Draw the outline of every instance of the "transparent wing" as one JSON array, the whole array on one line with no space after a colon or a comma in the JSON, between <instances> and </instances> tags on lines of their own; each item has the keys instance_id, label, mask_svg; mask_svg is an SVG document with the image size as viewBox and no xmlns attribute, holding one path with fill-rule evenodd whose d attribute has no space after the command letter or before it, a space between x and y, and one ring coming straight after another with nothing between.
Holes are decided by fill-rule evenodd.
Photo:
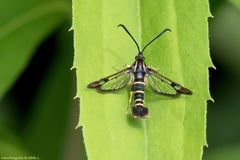
<instances>
[{"instance_id":1,"label":"transparent wing","mask_svg":"<svg viewBox=\"0 0 240 160\"><path fill-rule=\"evenodd\" d=\"M147 82L151 87L153 90L160 94L166 95L169 96L177 96L181 94L193 95L192 94L192 92L188 89L175 82L165 77L154 70L148 67L147 70L146 79L147 77Z\"/></svg>"},{"instance_id":2,"label":"transparent wing","mask_svg":"<svg viewBox=\"0 0 240 160\"><path fill-rule=\"evenodd\" d=\"M128 67L128 68L122 70L116 73L101 79L97 81L93 82L88 85L88 88L98 88L98 89L107 91L108 90L116 90L122 88L128 84L132 79L132 67Z\"/></svg>"},{"instance_id":3,"label":"transparent wing","mask_svg":"<svg viewBox=\"0 0 240 160\"><path fill-rule=\"evenodd\" d=\"M100 88L102 90L115 90L119 89L123 87L129 83L131 79L131 75L130 72L128 73L126 73L118 76L110 80L103 84Z\"/></svg>"}]
</instances>

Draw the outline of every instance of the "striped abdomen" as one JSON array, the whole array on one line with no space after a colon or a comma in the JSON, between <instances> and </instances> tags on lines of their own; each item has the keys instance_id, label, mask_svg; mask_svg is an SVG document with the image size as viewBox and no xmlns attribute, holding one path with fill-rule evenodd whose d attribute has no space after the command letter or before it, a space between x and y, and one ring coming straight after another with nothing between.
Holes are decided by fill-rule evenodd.
<instances>
[{"instance_id":1,"label":"striped abdomen","mask_svg":"<svg viewBox=\"0 0 240 160\"><path fill-rule=\"evenodd\" d=\"M132 108L132 113L134 117L138 118L142 118L147 116L148 114L148 110L145 106L144 108L144 85L145 87L144 79L145 73L142 69L138 69L137 67L137 70L134 75L134 82L132 86L132 90L135 103L135 104Z\"/></svg>"},{"instance_id":2,"label":"striped abdomen","mask_svg":"<svg viewBox=\"0 0 240 160\"><path fill-rule=\"evenodd\" d=\"M136 106L144 106L144 85L145 85L143 81L135 81L132 87L134 97L135 105Z\"/></svg>"}]
</instances>

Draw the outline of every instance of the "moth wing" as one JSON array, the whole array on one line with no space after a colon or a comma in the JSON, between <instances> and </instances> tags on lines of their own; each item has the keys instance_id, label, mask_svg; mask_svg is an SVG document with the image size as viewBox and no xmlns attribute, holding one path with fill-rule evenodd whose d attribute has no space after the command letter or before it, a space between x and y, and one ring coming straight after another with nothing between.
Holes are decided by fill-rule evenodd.
<instances>
[{"instance_id":1,"label":"moth wing","mask_svg":"<svg viewBox=\"0 0 240 160\"><path fill-rule=\"evenodd\" d=\"M175 82L160 74L156 71L148 67L146 73L147 82L151 87L153 90L160 94L168 96L177 96L181 94L192 95L192 92L188 89Z\"/></svg>"},{"instance_id":2,"label":"moth wing","mask_svg":"<svg viewBox=\"0 0 240 160\"><path fill-rule=\"evenodd\" d=\"M129 67L109 76L103 78L97 81L93 82L88 85L88 88L97 88L101 90L106 91L117 90L122 88L131 82L133 74L132 73L132 67Z\"/></svg>"}]
</instances>

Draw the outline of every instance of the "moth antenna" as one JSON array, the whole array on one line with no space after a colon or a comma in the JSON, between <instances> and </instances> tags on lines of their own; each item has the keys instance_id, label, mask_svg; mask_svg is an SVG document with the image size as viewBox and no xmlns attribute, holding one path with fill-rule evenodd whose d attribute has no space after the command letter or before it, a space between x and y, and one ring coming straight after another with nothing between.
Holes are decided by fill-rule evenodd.
<instances>
[{"instance_id":1,"label":"moth antenna","mask_svg":"<svg viewBox=\"0 0 240 160\"><path fill-rule=\"evenodd\" d=\"M146 45L145 46L142 50L141 52L143 52L146 48L148 46L154 41L164 34L164 33L168 31L170 32L172 31L168 28L165 29L154 38Z\"/></svg>"},{"instance_id":2,"label":"moth antenna","mask_svg":"<svg viewBox=\"0 0 240 160\"><path fill-rule=\"evenodd\" d=\"M140 53L140 48L138 44L134 38L133 37L128 30L123 24L119 24L118 27L122 27L132 39L136 45L139 53Z\"/></svg>"}]
</instances>

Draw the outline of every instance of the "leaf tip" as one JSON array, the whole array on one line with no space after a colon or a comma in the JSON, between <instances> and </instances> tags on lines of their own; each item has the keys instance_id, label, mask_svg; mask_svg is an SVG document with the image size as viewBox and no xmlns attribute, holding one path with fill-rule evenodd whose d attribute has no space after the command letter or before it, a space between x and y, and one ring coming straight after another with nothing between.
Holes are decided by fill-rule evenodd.
<instances>
[{"instance_id":1,"label":"leaf tip","mask_svg":"<svg viewBox=\"0 0 240 160\"><path fill-rule=\"evenodd\" d=\"M210 101L213 103L215 102L213 98L211 97L207 100Z\"/></svg>"},{"instance_id":2,"label":"leaf tip","mask_svg":"<svg viewBox=\"0 0 240 160\"><path fill-rule=\"evenodd\" d=\"M72 66L70 69L71 71L77 69L75 66Z\"/></svg>"},{"instance_id":3,"label":"leaf tip","mask_svg":"<svg viewBox=\"0 0 240 160\"><path fill-rule=\"evenodd\" d=\"M71 26L68 31L70 32L74 30L74 28L75 27Z\"/></svg>"},{"instance_id":4,"label":"leaf tip","mask_svg":"<svg viewBox=\"0 0 240 160\"><path fill-rule=\"evenodd\" d=\"M75 128L75 130L76 130L81 127L80 123L79 122Z\"/></svg>"}]
</instances>

